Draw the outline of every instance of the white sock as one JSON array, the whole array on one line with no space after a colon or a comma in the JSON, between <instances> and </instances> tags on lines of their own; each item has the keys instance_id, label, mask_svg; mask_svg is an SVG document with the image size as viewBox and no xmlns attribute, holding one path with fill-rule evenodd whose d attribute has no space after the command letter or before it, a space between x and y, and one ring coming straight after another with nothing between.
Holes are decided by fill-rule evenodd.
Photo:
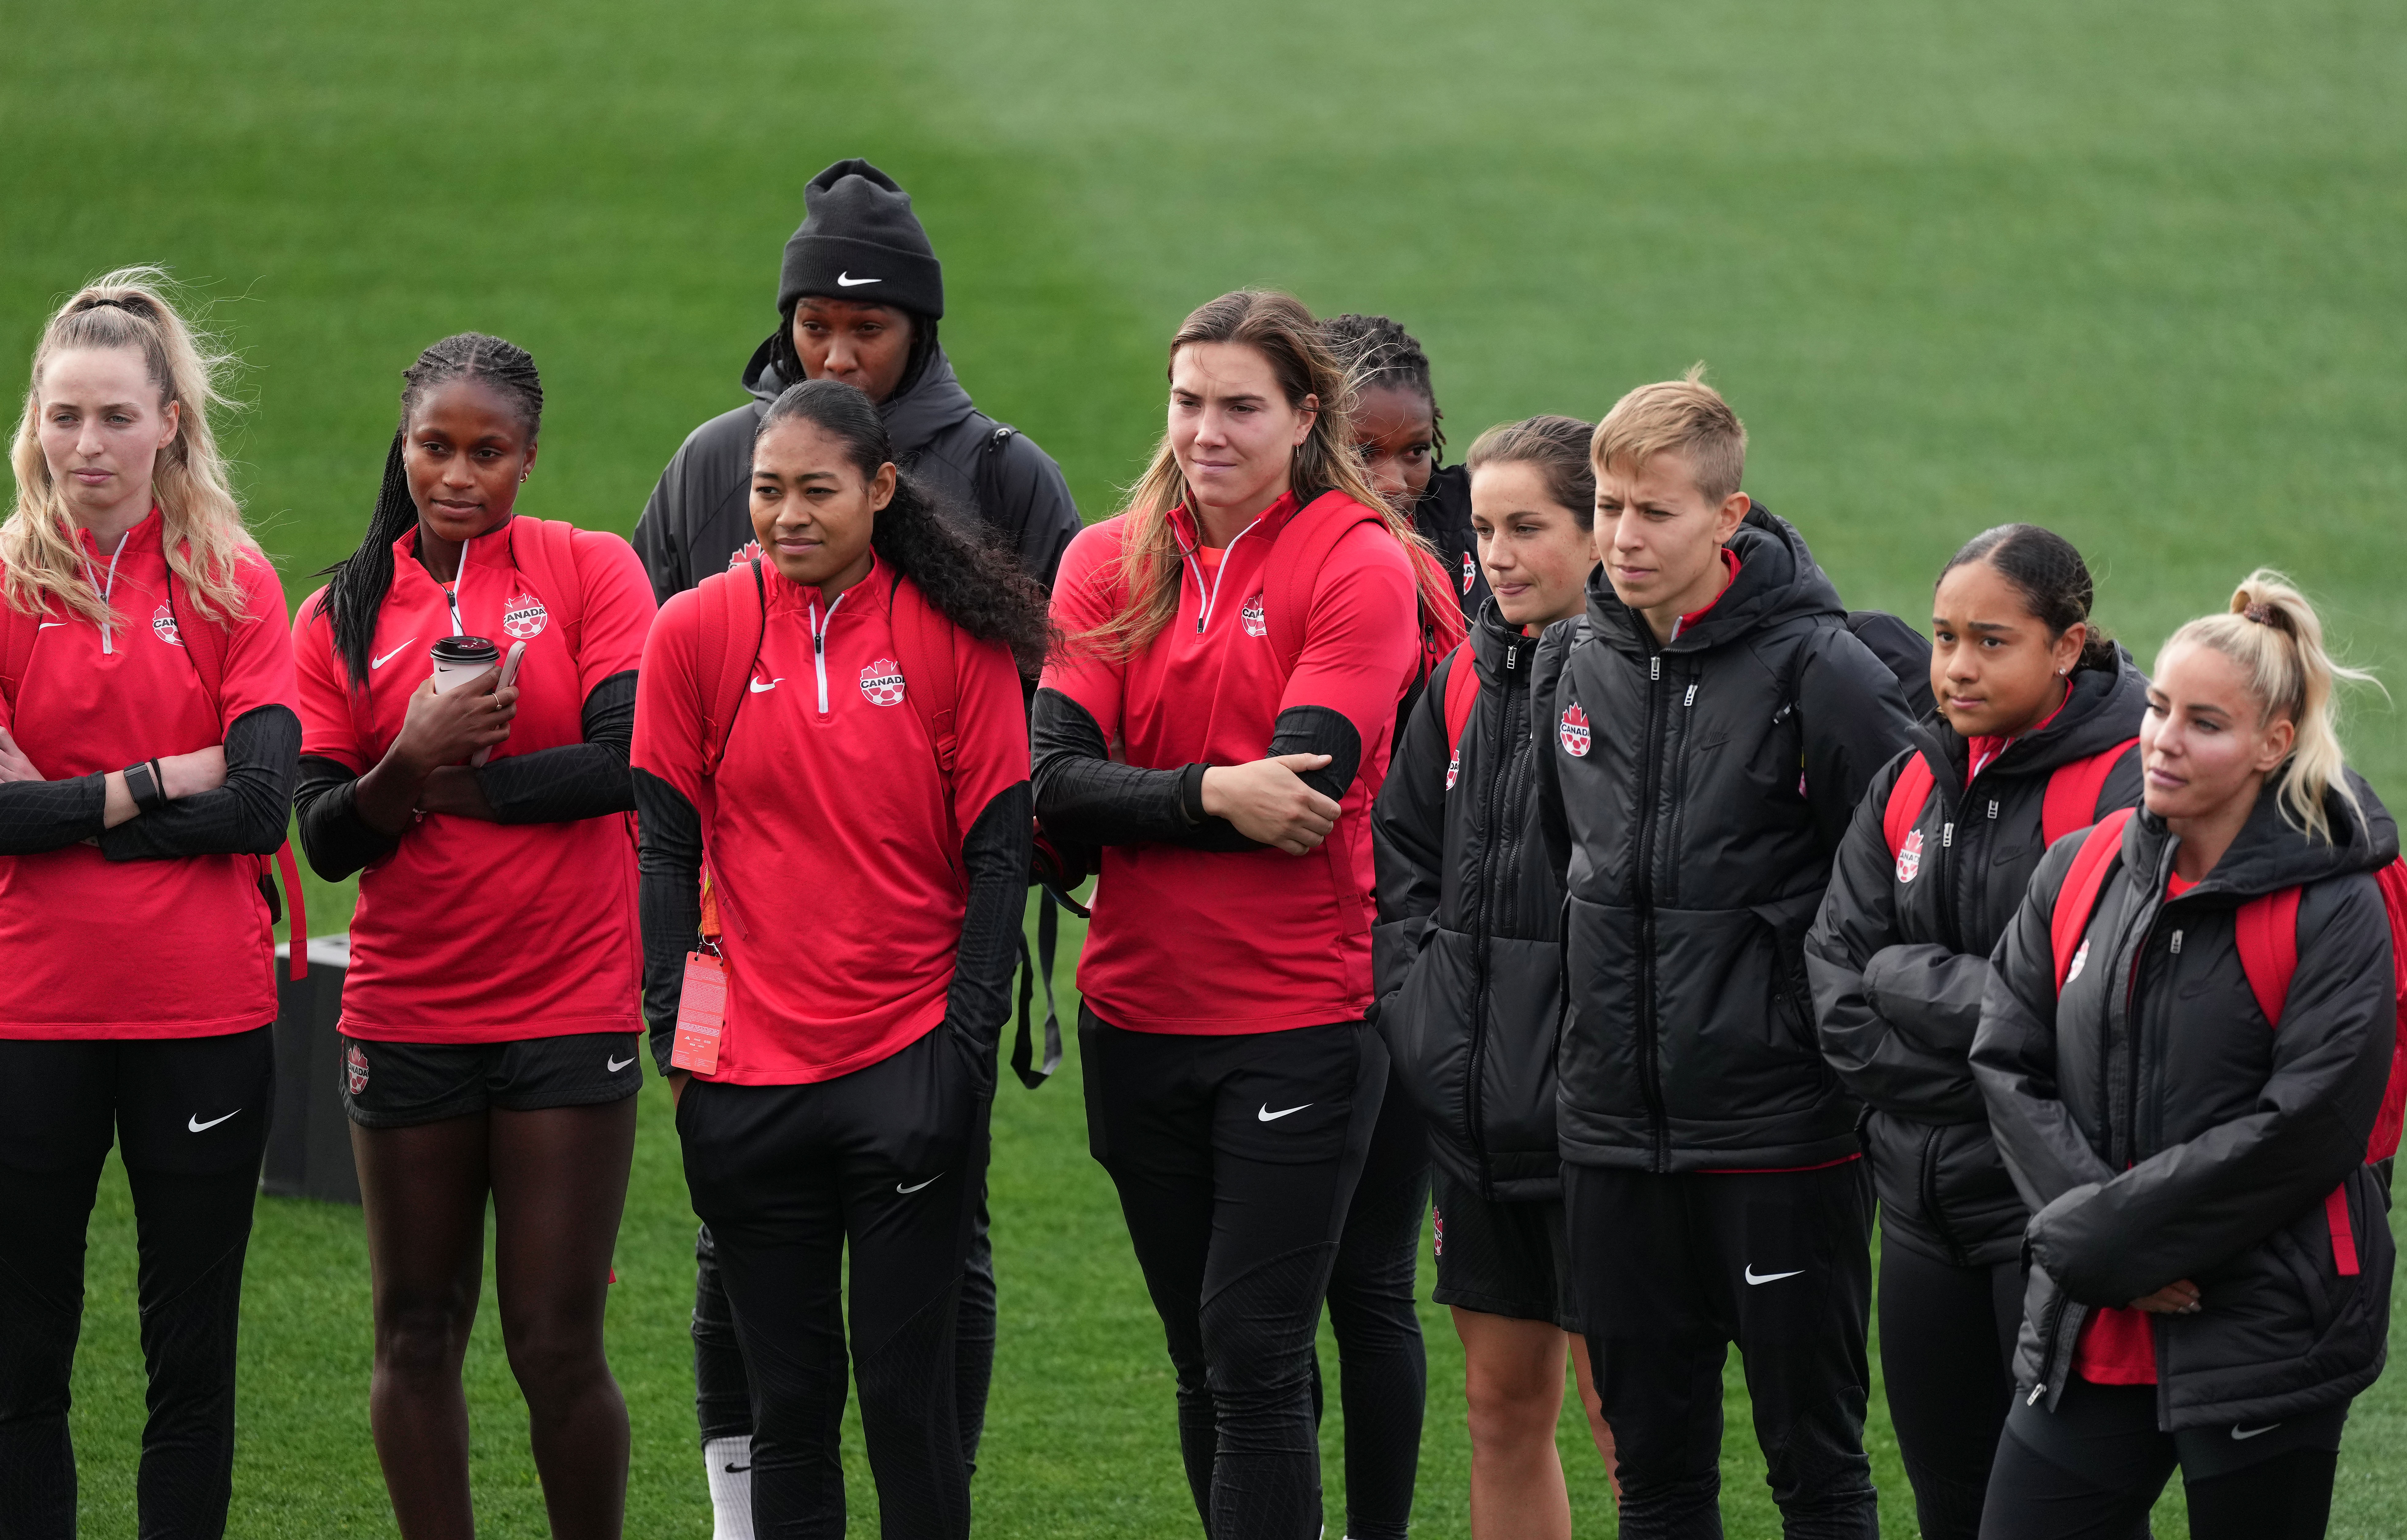
<instances>
[{"instance_id":1,"label":"white sock","mask_svg":"<svg viewBox=\"0 0 2407 1540\"><path fill-rule=\"evenodd\" d=\"M751 1442L748 1435L711 1439L703 1445L709 1490L714 1514L713 1540L754 1540L751 1502Z\"/></svg>"}]
</instances>

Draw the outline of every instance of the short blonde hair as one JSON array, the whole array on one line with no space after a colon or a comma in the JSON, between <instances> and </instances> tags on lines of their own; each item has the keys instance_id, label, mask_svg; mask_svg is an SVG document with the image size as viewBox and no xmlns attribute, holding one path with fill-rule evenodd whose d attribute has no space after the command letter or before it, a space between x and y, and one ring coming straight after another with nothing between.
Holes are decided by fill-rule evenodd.
<instances>
[{"instance_id":1,"label":"short blonde hair","mask_svg":"<svg viewBox=\"0 0 2407 1540\"><path fill-rule=\"evenodd\" d=\"M2163 650L2186 644L2212 649L2233 660L2242 668L2264 724L2287 718L2295 727L2294 748L2277 775L2284 820L2309 836L2334 843L2326 804L2332 792L2361 823L2365 813L2344 773L2344 757L2338 731L2335 686L2341 682L2376 682L2369 672L2342 665L2327 650L2321 620L2308 600L2282 573L2260 567L2241 583L2225 613L2191 620L2173 633Z\"/></svg>"},{"instance_id":2,"label":"short blonde hair","mask_svg":"<svg viewBox=\"0 0 2407 1540\"><path fill-rule=\"evenodd\" d=\"M1634 475L1659 453L1684 453L1698 491L1716 505L1742 488L1746 443L1745 427L1719 392L1702 382L1704 365L1699 362L1680 379L1639 386L1618 400L1596 429L1590 444L1590 461L1600 472L1618 463Z\"/></svg>"}]
</instances>

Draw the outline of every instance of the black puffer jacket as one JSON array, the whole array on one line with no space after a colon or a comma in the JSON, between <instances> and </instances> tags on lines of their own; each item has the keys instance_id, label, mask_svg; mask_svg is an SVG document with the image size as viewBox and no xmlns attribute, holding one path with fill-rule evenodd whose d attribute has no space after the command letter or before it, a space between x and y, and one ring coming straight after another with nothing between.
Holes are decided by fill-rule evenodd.
<instances>
[{"instance_id":1,"label":"black puffer jacket","mask_svg":"<svg viewBox=\"0 0 2407 1540\"><path fill-rule=\"evenodd\" d=\"M1476 537L1472 523L1468 469L1460 465L1434 467L1429 483L1415 505L1412 516L1414 526L1433 547L1467 620L1474 620L1491 594L1478 562Z\"/></svg>"},{"instance_id":2,"label":"black puffer jacket","mask_svg":"<svg viewBox=\"0 0 2407 1540\"><path fill-rule=\"evenodd\" d=\"M2055 904L2082 841L2070 836L2050 850L1996 951L1972 1060L2006 1163L2034 1216L2026 1233L2031 1266L2015 1373L2024 1391L2060 1397L2088 1306L2121 1306L2184 1277L2200 1288L2199 1314L2153 1317L2161 1429L2274 1421L2343 1403L2375 1378L2384 1363L2394 1251L2381 1184L2363 1158L2386 1082L2395 1035L2395 987L2388 916L2372 873L2398 855L2397 826L2362 781L2353 781L2368 817L2361 826L2336 795L2328 800L2339 846L2313 841L2283 821L2270 784L2241 835L2203 881L2172 903L2165 896L2177 840L2146 812L2131 818L2059 998L2050 931ZM2235 945L2235 919L2244 900L2298 886L2297 969L2275 1031L2258 1007ZM2340 1274L2327 1198L2341 1187L2360 1273Z\"/></svg>"},{"instance_id":3,"label":"black puffer jacket","mask_svg":"<svg viewBox=\"0 0 2407 1540\"><path fill-rule=\"evenodd\" d=\"M2042 814L2055 771L2130 742L2145 710L2146 679L2119 653L2119 669L2075 672L2067 702L2047 724L2009 745L1966 787L1969 744L1940 720L1917 730L1918 747L1881 771L1857 812L1805 949L1825 1057L1866 1108L1863 1127L1887 1241L1958 1266L1987 1265L2017 1257L2028 1214L1999 1157L1968 1059L1989 973L1988 955L2018 906L2046 847ZM1936 782L1902 853L1892 856L1884 822L1894 787L1917 754ZM2120 756L2079 823L2139 802L2142 779L2136 744Z\"/></svg>"},{"instance_id":4,"label":"black puffer jacket","mask_svg":"<svg viewBox=\"0 0 2407 1540\"><path fill-rule=\"evenodd\" d=\"M1844 628L1844 606L1791 525L1756 508L1729 543L1743 566L1716 602L1666 646L1614 593L1601 567L1590 576L1587 634L1569 622L1548 629L1535 678L1540 798L1551 863L1567 877L1567 1015L1559 1062L1560 1151L1568 1162L1660 1172L1799 1167L1844 1159L1857 1151L1854 1104L1817 1049L1802 947L1827 884L1832 856L1873 774L1909 743L1912 723L1892 673Z\"/></svg>"},{"instance_id":5,"label":"black puffer jacket","mask_svg":"<svg viewBox=\"0 0 2407 1540\"><path fill-rule=\"evenodd\" d=\"M1460 650L1438 664L1400 744L1374 812L1379 919L1373 934L1378 1024L1391 1051L1394 1071L1431 1129L1432 1154L1455 1177L1492 1200L1550 1199L1560 1194L1554 1062L1560 1009L1560 884L1545 855L1533 791L1530 684L1539 643L1501 620L1491 603L1473 624L1470 664ZM1455 669L1475 666L1482 681L1454 759L1447 741L1445 702Z\"/></svg>"},{"instance_id":6,"label":"black puffer jacket","mask_svg":"<svg viewBox=\"0 0 2407 1540\"><path fill-rule=\"evenodd\" d=\"M940 505L976 513L992 537L1018 553L1023 571L1049 587L1063 552L1082 524L1059 466L1030 438L1015 432L998 440L999 424L977 410L939 347L915 378L879 406L901 463L937 494ZM793 380L779 372L773 337L760 345L741 380L754 399L700 425L665 466L632 539L662 603L727 567L732 556L753 539L748 502L753 437L767 407Z\"/></svg>"}]
</instances>

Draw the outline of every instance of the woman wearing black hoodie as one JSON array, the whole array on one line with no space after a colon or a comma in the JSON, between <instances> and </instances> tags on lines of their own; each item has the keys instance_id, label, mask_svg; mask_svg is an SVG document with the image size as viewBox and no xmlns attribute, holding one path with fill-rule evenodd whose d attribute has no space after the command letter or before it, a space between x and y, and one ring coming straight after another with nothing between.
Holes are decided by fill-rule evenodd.
<instances>
[{"instance_id":1,"label":"woman wearing black hoodie","mask_svg":"<svg viewBox=\"0 0 2407 1540\"><path fill-rule=\"evenodd\" d=\"M2383 1368L2394 1255L2381 1180L2366 1161L2397 1039L2393 923L2377 877L2398 858L2396 823L2342 761L2331 696L2336 677L2313 608L2286 581L2260 570L2241 586L2228 613L2186 624L2160 653L2141 732L2145 803L2050 849L1996 952L1971 1061L2008 1167L2033 1217L2024 1235L2030 1268L2015 1365L2016 1396L1994 1465L1981 1533L1987 1540L2125 1534L2137 1527L2177 1464L2184 1476L2193 1536L2321 1536L2348 1404Z\"/></svg>"},{"instance_id":2,"label":"woman wearing black hoodie","mask_svg":"<svg viewBox=\"0 0 2407 1540\"><path fill-rule=\"evenodd\" d=\"M1916 745L1877 775L1844 840L1805 953L1825 1057L1864 1105L1863 1134L1881 1208L1880 1341L1886 1388L1924 1535L1933 1540L1973 1540L2011 1393L2010 1358L2021 1310L2021 1236L2028 1214L1998 1154L1968 1060L1994 947L2052 841L2140 798L2137 742L2147 685L2120 649L2089 624L2092 578L2072 544L2037 525L2013 524L1980 534L1949 561L1935 590L1930 676L1939 719L1918 729Z\"/></svg>"}]
</instances>

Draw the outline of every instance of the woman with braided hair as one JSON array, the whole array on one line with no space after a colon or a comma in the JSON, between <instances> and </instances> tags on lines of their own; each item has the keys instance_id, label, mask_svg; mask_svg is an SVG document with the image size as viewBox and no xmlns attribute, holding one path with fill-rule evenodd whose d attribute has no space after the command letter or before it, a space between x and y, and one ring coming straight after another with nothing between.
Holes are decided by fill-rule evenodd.
<instances>
[{"instance_id":1,"label":"woman with braided hair","mask_svg":"<svg viewBox=\"0 0 2407 1540\"><path fill-rule=\"evenodd\" d=\"M462 1363L476 1312L488 1199L494 1212L503 1341L529 1408L534 1451L554 1536L616 1537L621 1530L629 1441L626 1409L603 1355L603 1305L632 1156L640 1057L631 749L635 672L655 606L634 552L619 537L516 515L515 502L535 462L543 392L530 355L501 338L468 333L439 341L405 372L401 416L366 535L297 614L292 636L305 724L296 811L309 861L327 880L362 873L343 1012L344 1091L367 1221L376 1325L370 1420L401 1533L409 1540L473 1534Z\"/></svg>"},{"instance_id":2,"label":"woman with braided hair","mask_svg":"<svg viewBox=\"0 0 2407 1540\"><path fill-rule=\"evenodd\" d=\"M0 530L0 1535L63 1540L76 1533L78 1487L66 1411L83 1303L84 1237L107 1153L119 1142L136 1215L149 1412L136 1490L141 1533L190 1538L222 1534L231 1490L236 1337L243 1269L272 1094L273 937L260 860L281 846L299 733L280 583L245 528L210 430L225 364L177 312L157 269L124 269L86 285L51 318L41 338L13 455L17 503Z\"/></svg>"},{"instance_id":3,"label":"woman with braided hair","mask_svg":"<svg viewBox=\"0 0 2407 1540\"><path fill-rule=\"evenodd\" d=\"M1349 313L1328 319L1321 325L1330 345L1349 370L1355 382L1354 443L1369 481L1434 549L1454 589L1466 621L1474 621L1490 592L1478 560L1477 539L1473 527L1468 467L1439 464L1446 443L1442 412L1434 399L1430 360L1420 343L1390 317Z\"/></svg>"}]
</instances>

